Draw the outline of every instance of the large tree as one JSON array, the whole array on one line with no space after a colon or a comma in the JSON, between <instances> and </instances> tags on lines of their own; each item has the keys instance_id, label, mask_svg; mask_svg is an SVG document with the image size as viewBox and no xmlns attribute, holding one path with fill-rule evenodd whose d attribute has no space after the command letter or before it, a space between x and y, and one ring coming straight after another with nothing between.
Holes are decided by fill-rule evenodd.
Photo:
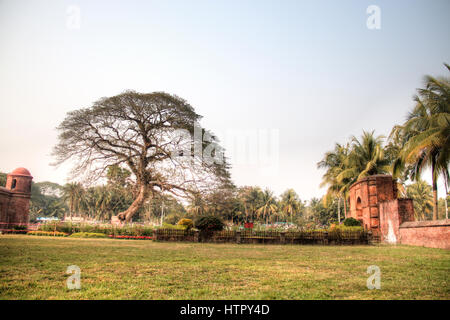
<instances>
[{"instance_id":1,"label":"large tree","mask_svg":"<svg viewBox=\"0 0 450 320\"><path fill-rule=\"evenodd\" d=\"M417 181L425 168L430 168L432 176L433 202L433 219L436 220L438 215L438 202L437 185L438 177L442 176L446 185L449 183L450 179L448 167L450 158L450 81L448 77L443 77L435 78L427 75L424 80L424 88L418 89L418 93L414 98L416 104L412 111L408 114L406 122L402 125L394 127L391 135L399 135L403 140L404 145L398 157L393 165L393 170L395 175L399 175L405 171L405 167L409 166L412 167L410 178ZM450 71L450 67L446 65L446 69Z\"/></svg>"},{"instance_id":2,"label":"large tree","mask_svg":"<svg viewBox=\"0 0 450 320\"><path fill-rule=\"evenodd\" d=\"M338 197L338 220L340 220L340 199L344 198L344 212L346 217L348 191L351 185L360 179L371 175L388 173L390 169L390 159L385 153L383 146L384 136L375 136L374 131L370 132L364 131L360 139L354 136L351 139L351 144L342 145L336 144L334 150L327 152L322 160L317 164L318 168L327 169L323 176L321 186L328 186L327 193L324 198L324 203L325 207L333 203L334 197Z\"/></svg>"},{"instance_id":3,"label":"large tree","mask_svg":"<svg viewBox=\"0 0 450 320\"><path fill-rule=\"evenodd\" d=\"M258 218L262 216L263 220L264 218L267 225L268 223L269 217L277 212L278 208L277 203L277 201L272 191L268 189L265 189L262 194L262 204L256 211Z\"/></svg>"},{"instance_id":4,"label":"large tree","mask_svg":"<svg viewBox=\"0 0 450 320\"><path fill-rule=\"evenodd\" d=\"M234 186L230 188L224 188L213 190L207 194L205 198L206 206L206 212L211 215L219 216L223 219L228 220L234 220L235 216L239 216L241 211L240 202L237 196L237 190Z\"/></svg>"},{"instance_id":5,"label":"large tree","mask_svg":"<svg viewBox=\"0 0 450 320\"><path fill-rule=\"evenodd\" d=\"M300 199L297 193L292 189L287 189L281 196L280 207L281 205L281 211L285 216L289 216L290 217L290 221L292 224L293 220L293 216L294 216L300 213L303 208L303 204Z\"/></svg>"},{"instance_id":6,"label":"large tree","mask_svg":"<svg viewBox=\"0 0 450 320\"><path fill-rule=\"evenodd\" d=\"M352 138L351 151L345 161L345 169L337 175L337 180L340 184L345 181L349 181L349 186L358 180L371 175L390 173L390 161L385 154L383 146L384 139L383 135L375 136L375 131L369 132L364 131L360 139L354 136Z\"/></svg>"},{"instance_id":7,"label":"large tree","mask_svg":"<svg viewBox=\"0 0 450 320\"><path fill-rule=\"evenodd\" d=\"M339 181L337 178L343 171L347 169L348 158L351 150L348 144L342 145L336 142L334 150L327 152L322 160L316 165L320 169L327 169L322 178L321 187L328 186L327 192L323 199L325 207L326 207L332 203L336 196L338 199L338 222L340 222L340 207L341 199L344 199L344 217L347 217L347 200L348 190L353 181L352 176L347 176Z\"/></svg>"},{"instance_id":8,"label":"large tree","mask_svg":"<svg viewBox=\"0 0 450 320\"><path fill-rule=\"evenodd\" d=\"M238 196L243 208L245 215L246 222L251 221L255 218L256 212L263 204L263 192L260 187L254 186L243 186L238 191Z\"/></svg>"},{"instance_id":9,"label":"large tree","mask_svg":"<svg viewBox=\"0 0 450 320\"><path fill-rule=\"evenodd\" d=\"M198 124L201 118L187 102L179 97L161 92L142 94L130 90L116 96L100 99L90 107L70 112L59 126L59 140L53 152L57 160L54 164L60 164L70 159L76 163L73 169L73 174L78 176L89 173L85 177L93 181L105 176L106 169L112 166L125 167L131 171L138 194L129 208L118 215L120 220L129 221L143 204L150 194L170 193L176 196L184 196L218 186L231 184L228 165L216 137Z\"/></svg>"},{"instance_id":10,"label":"large tree","mask_svg":"<svg viewBox=\"0 0 450 320\"><path fill-rule=\"evenodd\" d=\"M72 218L72 216L75 212L79 214L80 213L80 209L82 205L83 200L85 191L83 186L79 182L76 182L72 183L68 183L64 186L62 191L63 193L63 199L67 202L69 209L70 218Z\"/></svg>"}]
</instances>

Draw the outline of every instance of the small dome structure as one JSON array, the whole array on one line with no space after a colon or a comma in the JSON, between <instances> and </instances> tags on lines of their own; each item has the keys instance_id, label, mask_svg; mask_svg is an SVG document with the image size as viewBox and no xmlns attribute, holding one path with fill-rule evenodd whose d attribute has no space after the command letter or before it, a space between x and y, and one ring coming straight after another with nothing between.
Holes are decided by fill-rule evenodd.
<instances>
[{"instance_id":1,"label":"small dome structure","mask_svg":"<svg viewBox=\"0 0 450 320\"><path fill-rule=\"evenodd\" d=\"M31 174L26 168L20 167L18 168L17 168L10 173L10 175L19 176L26 176L31 177Z\"/></svg>"}]
</instances>

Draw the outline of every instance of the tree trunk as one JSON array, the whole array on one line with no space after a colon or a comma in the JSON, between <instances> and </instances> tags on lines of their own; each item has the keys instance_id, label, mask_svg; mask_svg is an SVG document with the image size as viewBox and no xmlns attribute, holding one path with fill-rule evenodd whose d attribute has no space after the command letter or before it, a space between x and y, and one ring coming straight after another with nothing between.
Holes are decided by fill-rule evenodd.
<instances>
[{"instance_id":1,"label":"tree trunk","mask_svg":"<svg viewBox=\"0 0 450 320\"><path fill-rule=\"evenodd\" d=\"M444 175L444 179L445 193L444 201L445 207L445 219L448 219L448 209L447 202L448 192L447 177L448 176Z\"/></svg>"},{"instance_id":2,"label":"tree trunk","mask_svg":"<svg viewBox=\"0 0 450 320\"><path fill-rule=\"evenodd\" d=\"M72 222L72 217L74 208L73 203L73 198L70 205L70 218Z\"/></svg>"},{"instance_id":3,"label":"tree trunk","mask_svg":"<svg viewBox=\"0 0 450 320\"><path fill-rule=\"evenodd\" d=\"M438 210L438 203L437 184L437 175L435 171L435 165L433 161L432 166L432 179L433 197L433 220L437 220Z\"/></svg>"},{"instance_id":4,"label":"tree trunk","mask_svg":"<svg viewBox=\"0 0 450 320\"><path fill-rule=\"evenodd\" d=\"M347 201L345 195L344 196L344 202L343 200L344 206L344 217L346 220L347 216Z\"/></svg>"},{"instance_id":5,"label":"tree trunk","mask_svg":"<svg viewBox=\"0 0 450 320\"><path fill-rule=\"evenodd\" d=\"M446 192L444 200L445 205L446 219L448 219L448 207L447 203L448 191L447 180L445 180L445 190Z\"/></svg>"},{"instance_id":6,"label":"tree trunk","mask_svg":"<svg viewBox=\"0 0 450 320\"><path fill-rule=\"evenodd\" d=\"M338 224L340 224L340 209L341 197L338 197Z\"/></svg>"},{"instance_id":7,"label":"tree trunk","mask_svg":"<svg viewBox=\"0 0 450 320\"><path fill-rule=\"evenodd\" d=\"M437 220L438 210L438 204L437 187L436 190L433 182L433 184L433 220Z\"/></svg>"},{"instance_id":8,"label":"tree trunk","mask_svg":"<svg viewBox=\"0 0 450 320\"><path fill-rule=\"evenodd\" d=\"M118 217L121 221L130 222L132 217L142 206L148 195L148 189L146 184L142 183L139 189L139 191L138 195L128 209L118 214Z\"/></svg>"}]
</instances>

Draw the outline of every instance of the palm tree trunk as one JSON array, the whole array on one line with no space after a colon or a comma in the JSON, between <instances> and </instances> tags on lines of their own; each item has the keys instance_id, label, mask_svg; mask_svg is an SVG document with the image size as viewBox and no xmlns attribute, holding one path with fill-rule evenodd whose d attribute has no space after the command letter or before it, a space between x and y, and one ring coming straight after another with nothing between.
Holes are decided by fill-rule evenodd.
<instances>
[{"instance_id":1,"label":"palm tree trunk","mask_svg":"<svg viewBox=\"0 0 450 320\"><path fill-rule=\"evenodd\" d=\"M448 193L447 176L444 176L445 192L444 202L445 206L445 210L446 214L445 218L448 219L448 208L447 201Z\"/></svg>"},{"instance_id":2,"label":"palm tree trunk","mask_svg":"<svg viewBox=\"0 0 450 320\"><path fill-rule=\"evenodd\" d=\"M438 203L437 184L437 174L435 171L435 164L433 160L432 165L432 179L433 197L433 220L437 220L438 210Z\"/></svg>"},{"instance_id":3,"label":"palm tree trunk","mask_svg":"<svg viewBox=\"0 0 450 320\"><path fill-rule=\"evenodd\" d=\"M72 219L73 212L74 208L72 207L74 207L73 203L73 199L72 198L70 205L70 219Z\"/></svg>"},{"instance_id":4,"label":"palm tree trunk","mask_svg":"<svg viewBox=\"0 0 450 320\"><path fill-rule=\"evenodd\" d=\"M347 201L345 195L344 196L344 200L343 198L344 202L343 200L344 206L344 217L346 220L347 216Z\"/></svg>"},{"instance_id":5,"label":"palm tree trunk","mask_svg":"<svg viewBox=\"0 0 450 320\"><path fill-rule=\"evenodd\" d=\"M445 197L444 201L445 205L446 217L447 220L448 218L448 209L447 200Z\"/></svg>"},{"instance_id":6,"label":"palm tree trunk","mask_svg":"<svg viewBox=\"0 0 450 320\"><path fill-rule=\"evenodd\" d=\"M338 225L340 222L340 209L341 197L338 197Z\"/></svg>"}]
</instances>

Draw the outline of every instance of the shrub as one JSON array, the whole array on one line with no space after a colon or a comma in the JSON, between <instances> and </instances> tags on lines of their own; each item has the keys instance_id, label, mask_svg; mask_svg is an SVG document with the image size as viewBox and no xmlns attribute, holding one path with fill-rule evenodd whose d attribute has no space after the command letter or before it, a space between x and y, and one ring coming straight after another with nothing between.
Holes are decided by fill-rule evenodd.
<instances>
[{"instance_id":1,"label":"shrub","mask_svg":"<svg viewBox=\"0 0 450 320\"><path fill-rule=\"evenodd\" d=\"M68 234L61 232L55 231L57 232L43 231L30 231L26 234L28 235L41 236L50 236L63 237L68 236Z\"/></svg>"},{"instance_id":2,"label":"shrub","mask_svg":"<svg viewBox=\"0 0 450 320\"><path fill-rule=\"evenodd\" d=\"M338 225L334 225L334 227L330 227L329 231L342 231L340 232L349 231L363 231L363 227L361 226L352 226Z\"/></svg>"},{"instance_id":3,"label":"shrub","mask_svg":"<svg viewBox=\"0 0 450 320\"><path fill-rule=\"evenodd\" d=\"M74 233L69 237L82 238L105 238L109 237L105 234L103 233L94 233L84 232L80 232L78 233Z\"/></svg>"},{"instance_id":4,"label":"shrub","mask_svg":"<svg viewBox=\"0 0 450 320\"><path fill-rule=\"evenodd\" d=\"M183 226L188 230L192 228L193 226L193 221L190 219L185 218L180 220L179 220L177 224L177 225L182 226Z\"/></svg>"},{"instance_id":5,"label":"shrub","mask_svg":"<svg viewBox=\"0 0 450 320\"><path fill-rule=\"evenodd\" d=\"M195 223L195 227L201 231L204 232L208 232L219 231L223 230L224 226L225 226L222 220L219 218L215 216L202 216L197 219Z\"/></svg>"},{"instance_id":6,"label":"shrub","mask_svg":"<svg viewBox=\"0 0 450 320\"><path fill-rule=\"evenodd\" d=\"M344 225L349 227L352 226L361 226L361 225L360 221L357 220L351 217L344 220Z\"/></svg>"},{"instance_id":7,"label":"shrub","mask_svg":"<svg viewBox=\"0 0 450 320\"><path fill-rule=\"evenodd\" d=\"M180 220L181 216L177 214L170 214L164 219L164 223L175 225Z\"/></svg>"},{"instance_id":8,"label":"shrub","mask_svg":"<svg viewBox=\"0 0 450 320\"><path fill-rule=\"evenodd\" d=\"M15 225L11 228L14 230L27 230L27 226L25 225Z\"/></svg>"},{"instance_id":9,"label":"shrub","mask_svg":"<svg viewBox=\"0 0 450 320\"><path fill-rule=\"evenodd\" d=\"M184 230L186 229L185 226L181 225L176 225L165 223L164 222L161 228L164 229L169 229Z\"/></svg>"},{"instance_id":10,"label":"shrub","mask_svg":"<svg viewBox=\"0 0 450 320\"><path fill-rule=\"evenodd\" d=\"M41 224L39 227L39 231L44 231L51 232L55 231L67 233L79 232L79 225L71 224L73 223L59 222L49 222L47 223Z\"/></svg>"}]
</instances>

